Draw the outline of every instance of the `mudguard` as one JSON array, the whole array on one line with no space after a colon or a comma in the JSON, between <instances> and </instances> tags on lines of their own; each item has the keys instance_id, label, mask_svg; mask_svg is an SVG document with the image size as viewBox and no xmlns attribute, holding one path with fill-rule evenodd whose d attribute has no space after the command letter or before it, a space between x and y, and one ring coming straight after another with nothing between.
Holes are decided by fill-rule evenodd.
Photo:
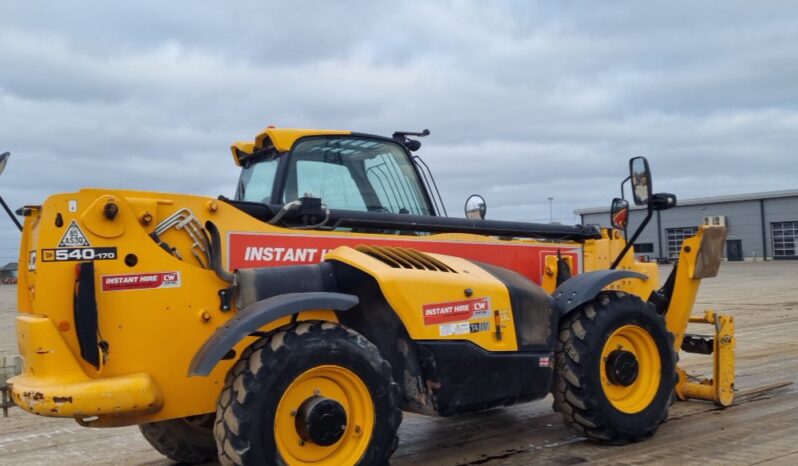
<instances>
[{"instance_id":1,"label":"mudguard","mask_svg":"<svg viewBox=\"0 0 798 466\"><path fill-rule=\"evenodd\" d=\"M324 309L339 311L346 311L359 304L359 298L353 295L333 292L302 292L276 295L256 302L248 306L216 330L212 336L206 341L193 357L189 370L189 376L207 376L221 359L237 344L245 337L267 324L277 319L304 311Z\"/></svg>"},{"instance_id":2,"label":"mudguard","mask_svg":"<svg viewBox=\"0 0 798 466\"><path fill-rule=\"evenodd\" d=\"M578 307L594 298L608 285L619 280L629 278L639 279L644 281L649 280L647 276L641 273L621 270L602 270L579 274L567 280L554 291L553 296L560 311L561 318Z\"/></svg>"}]
</instances>

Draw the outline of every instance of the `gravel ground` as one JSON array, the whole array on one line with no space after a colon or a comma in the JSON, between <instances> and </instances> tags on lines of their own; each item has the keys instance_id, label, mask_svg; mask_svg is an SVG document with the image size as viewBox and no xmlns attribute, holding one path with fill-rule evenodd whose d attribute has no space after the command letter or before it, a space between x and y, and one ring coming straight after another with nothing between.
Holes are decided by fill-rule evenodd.
<instances>
[{"instance_id":1,"label":"gravel ground","mask_svg":"<svg viewBox=\"0 0 798 466\"><path fill-rule=\"evenodd\" d=\"M398 465L513 465L540 464L798 464L798 387L792 385L756 395L739 397L736 405L725 410L703 402L679 402L671 409L671 418L652 439L639 444L620 447L604 447L591 444L562 426L559 416L551 411L550 399L458 418L432 418L407 414L400 430L401 442L391 464ZM718 278L705 281L699 294L697 311L709 307L735 316L737 331L737 388L740 393L775 382L798 382L798 293L797 289L798 262L724 264ZM119 465L166 465L173 464L151 449L135 428L97 429L81 428L72 420L35 417L15 408L8 419L0 418L0 464ZM13 286L0 286L0 356L17 353L13 329L15 290ZM684 368L697 375L710 372L709 359L689 354L681 361Z\"/></svg>"}]
</instances>

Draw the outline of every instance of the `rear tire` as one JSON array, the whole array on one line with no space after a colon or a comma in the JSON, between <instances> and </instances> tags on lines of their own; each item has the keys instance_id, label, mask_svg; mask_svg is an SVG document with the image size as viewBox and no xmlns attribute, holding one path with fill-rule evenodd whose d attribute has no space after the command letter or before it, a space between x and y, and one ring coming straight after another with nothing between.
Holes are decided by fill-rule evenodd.
<instances>
[{"instance_id":1,"label":"rear tire","mask_svg":"<svg viewBox=\"0 0 798 466\"><path fill-rule=\"evenodd\" d=\"M654 434L660 424L666 420L673 395L676 378L676 355L673 349L673 336L667 331L663 317L657 314L651 304L644 302L636 296L620 292L603 292L597 298L574 311L561 322L555 357L554 409L562 413L565 424L595 442L618 445L640 441ZM634 354L634 361L630 363L630 354Z\"/></svg>"},{"instance_id":2,"label":"rear tire","mask_svg":"<svg viewBox=\"0 0 798 466\"><path fill-rule=\"evenodd\" d=\"M364 465L385 465L398 444L396 433L402 417L398 405L400 389L393 379L390 364L381 357L377 348L360 334L337 324L326 322L303 322L274 331L263 337L247 348L228 374L217 405L217 413L214 431L222 465L303 465L307 464ZM345 414L345 420L325 415L328 419L335 418L337 422L328 422L317 432L318 424L302 423L318 399L338 406ZM316 436L309 439L308 432L316 432Z\"/></svg>"},{"instance_id":3,"label":"rear tire","mask_svg":"<svg viewBox=\"0 0 798 466\"><path fill-rule=\"evenodd\" d=\"M217 451L213 433L214 413L145 424L139 425L140 431L153 448L171 460L182 463L195 464L211 461L217 457Z\"/></svg>"}]
</instances>

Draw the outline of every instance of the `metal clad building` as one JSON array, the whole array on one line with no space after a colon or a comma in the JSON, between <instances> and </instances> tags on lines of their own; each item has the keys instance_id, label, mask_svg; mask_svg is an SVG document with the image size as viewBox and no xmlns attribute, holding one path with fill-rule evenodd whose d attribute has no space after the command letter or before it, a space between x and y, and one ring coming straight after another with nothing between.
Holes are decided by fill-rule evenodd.
<instances>
[{"instance_id":1,"label":"metal clad building","mask_svg":"<svg viewBox=\"0 0 798 466\"><path fill-rule=\"evenodd\" d=\"M798 190L759 193L678 200L676 208L655 213L651 221L639 238L635 247L635 256L645 256L650 260L677 258L683 238L693 235L698 226L705 222L727 225L728 233L725 255L728 260L781 259L798 259ZM609 208L576 209L575 214L580 215L582 224L598 224L609 227ZM644 218L646 213L644 209L633 207L630 216L628 232L632 233Z\"/></svg>"}]
</instances>

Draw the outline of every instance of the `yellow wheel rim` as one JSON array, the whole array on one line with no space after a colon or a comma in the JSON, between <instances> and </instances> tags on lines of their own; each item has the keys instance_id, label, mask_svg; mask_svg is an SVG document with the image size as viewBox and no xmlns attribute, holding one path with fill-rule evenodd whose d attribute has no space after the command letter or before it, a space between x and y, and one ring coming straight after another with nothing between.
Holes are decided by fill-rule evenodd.
<instances>
[{"instance_id":1,"label":"yellow wheel rim","mask_svg":"<svg viewBox=\"0 0 798 466\"><path fill-rule=\"evenodd\" d=\"M645 409L654 399L660 386L661 376L661 361L657 345L651 335L644 329L636 325L626 325L617 329L609 336L602 350L600 369L601 384L605 395L612 405L620 411L629 414L637 413ZM613 383L607 375L607 362L611 354L617 350L622 350L633 354L638 363L638 374L634 381L625 386L621 384Z\"/></svg>"},{"instance_id":2,"label":"yellow wheel rim","mask_svg":"<svg viewBox=\"0 0 798 466\"><path fill-rule=\"evenodd\" d=\"M274 436L277 448L282 458L290 465L353 465L362 457L368 446L374 428L375 414L371 396L364 382L353 372L340 366L326 365L313 368L299 375L289 386L282 395L276 412L274 426ZM314 396L322 396L336 401L342 405L346 413L347 423L342 437L334 444L327 446L322 446L309 441L303 441L296 429L296 414L303 402Z\"/></svg>"}]
</instances>

